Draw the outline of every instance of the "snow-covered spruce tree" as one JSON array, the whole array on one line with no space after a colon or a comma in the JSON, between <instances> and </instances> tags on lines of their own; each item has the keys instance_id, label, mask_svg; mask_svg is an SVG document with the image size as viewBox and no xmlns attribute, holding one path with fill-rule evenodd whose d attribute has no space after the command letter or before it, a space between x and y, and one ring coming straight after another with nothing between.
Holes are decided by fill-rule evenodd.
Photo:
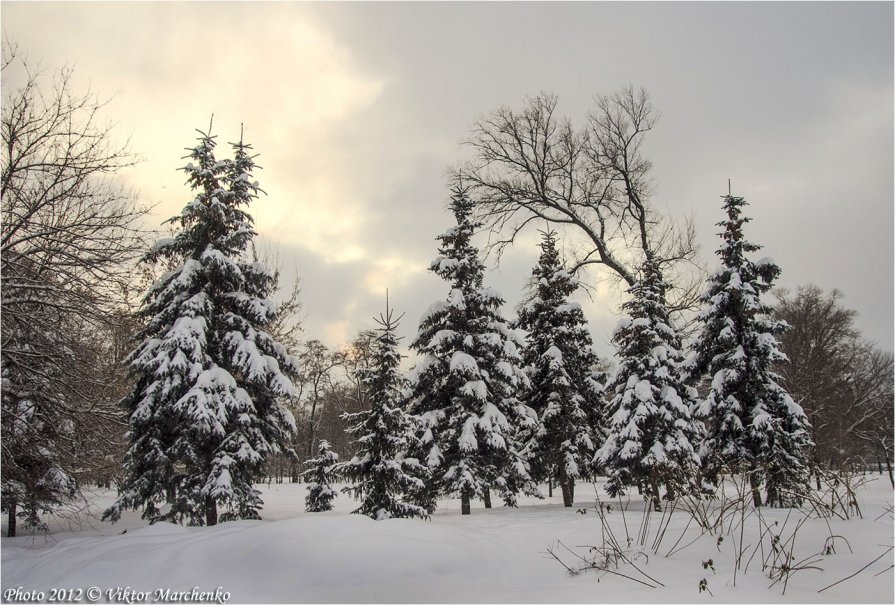
<instances>
[{"instance_id":1,"label":"snow-covered spruce tree","mask_svg":"<svg viewBox=\"0 0 895 605\"><path fill-rule=\"evenodd\" d=\"M742 216L745 199L727 195L723 205L728 220L721 222L723 243L717 252L721 258L722 268L709 278L702 300L704 308L699 317L701 328L687 362L687 370L693 383L706 375L711 383L707 396L700 402L698 414L706 425L706 434L700 452L706 476L716 483L721 472L748 473L755 506L761 506L760 483L765 480L768 504L782 504L795 501L807 486L807 455L811 444L808 421L802 410L778 383L778 376L771 370L773 363L785 360L776 338L787 326L770 318L771 307L761 302L761 295L770 290L781 269L768 258L754 263L746 257L761 247L743 239L743 225L751 219Z\"/></svg>"},{"instance_id":2,"label":"snow-covered spruce tree","mask_svg":"<svg viewBox=\"0 0 895 605\"><path fill-rule=\"evenodd\" d=\"M259 186L252 179L254 164L250 146L241 141L234 145L234 159L219 161L214 157L215 137L200 132L199 144L188 154L191 161L184 169L196 197L170 222L179 226L174 238L158 242L144 259L148 262L163 260L178 265L149 288L140 312L146 323L139 336L143 340L127 360L136 379L135 390L122 401L130 413L128 448L118 502L104 514L116 520L122 508L144 507L143 518L213 525L218 522L218 508L226 509L219 520L257 518L262 499L252 484L267 457L282 451L295 423L291 415L277 400L295 394L290 375L298 371L294 360L264 329L275 317L275 305L269 300L275 276L260 263L250 261L247 250L255 234L250 216L243 208L258 196ZM170 510L162 515L158 504L170 500Z\"/></svg>"},{"instance_id":3,"label":"snow-covered spruce tree","mask_svg":"<svg viewBox=\"0 0 895 605\"><path fill-rule=\"evenodd\" d=\"M561 486L564 506L573 506L575 479L586 479L592 475L592 459L604 436L602 392L605 386L605 377L597 371L599 359L593 350L592 341L581 306L568 298L578 289L578 281L563 268L556 245L556 235L553 231L543 233L539 262L532 272L532 296L520 309L517 326L527 331L526 344L523 350L524 367L530 382L522 400L537 413L538 423L529 432L527 448L532 477L537 481L553 481Z\"/></svg>"},{"instance_id":4,"label":"snow-covered spruce tree","mask_svg":"<svg viewBox=\"0 0 895 605\"><path fill-rule=\"evenodd\" d=\"M400 318L395 319L387 304L386 313L377 320L380 326L374 343L370 365L358 371L372 409L342 416L347 420L356 423L347 431L354 437L358 449L351 460L338 466L338 473L353 484L343 490L359 499L362 505L353 512L366 515L377 520L400 517L427 517L427 511L403 496L417 494L424 486L419 474L424 470L416 459L405 457L408 441L412 436L412 419L408 417L404 409L403 393L405 380L400 373L399 366L401 357L397 349L398 341L395 332Z\"/></svg>"},{"instance_id":5,"label":"snow-covered spruce tree","mask_svg":"<svg viewBox=\"0 0 895 605\"><path fill-rule=\"evenodd\" d=\"M332 501L337 497L338 492L330 486L336 472L334 468L338 460L338 454L331 450L329 442L321 439L318 446L318 456L304 462L309 468L302 475L308 484L307 488L308 492L305 500L307 512L321 512L333 509Z\"/></svg>"},{"instance_id":6,"label":"snow-covered spruce tree","mask_svg":"<svg viewBox=\"0 0 895 605\"><path fill-rule=\"evenodd\" d=\"M420 419L419 443L413 450L415 456L427 465L431 473L419 503L433 512L437 495L460 495L463 514L469 514L471 498L482 496L490 506L490 490L495 488L507 505L515 505L517 493L538 494L528 472L528 466L518 440L519 428L533 425L535 414L518 400L517 392L528 380L519 366L518 336L498 313L503 301L493 290L483 287L484 267L471 240L476 226L471 220L472 204L465 189L454 188L450 206L458 224L439 237L439 254L429 269L451 285L447 300L434 303L421 319L417 337L411 346L423 358L413 370L410 411Z\"/></svg>"},{"instance_id":7,"label":"snow-covered spruce tree","mask_svg":"<svg viewBox=\"0 0 895 605\"><path fill-rule=\"evenodd\" d=\"M606 490L613 496L623 493L626 487L637 485L656 509L660 509L660 485L664 485L668 500L683 492L697 491L696 481L700 462L696 452L701 434L701 426L691 418L690 409L695 401L695 391L685 385L682 369L683 359L680 340L670 321L666 303L667 286L652 255L648 254L641 268L640 278L628 291L630 298L622 307L627 316L621 319L613 337L617 349L618 369L611 386L614 396L607 409L608 437L594 458L594 464L608 476Z\"/></svg>"}]
</instances>

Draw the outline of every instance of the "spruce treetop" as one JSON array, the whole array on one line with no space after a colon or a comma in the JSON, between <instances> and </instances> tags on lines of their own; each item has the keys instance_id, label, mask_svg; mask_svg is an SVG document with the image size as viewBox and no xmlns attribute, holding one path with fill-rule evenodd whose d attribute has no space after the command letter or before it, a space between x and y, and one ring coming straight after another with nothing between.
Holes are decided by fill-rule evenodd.
<instances>
[{"instance_id":1,"label":"spruce treetop","mask_svg":"<svg viewBox=\"0 0 895 605\"><path fill-rule=\"evenodd\" d=\"M440 241L439 256L430 264L430 270L443 279L451 283L454 289L467 292L482 286L485 265L478 259L478 250L472 243L472 238L479 225L472 220L473 205L464 190L456 189L451 199L450 207L457 223L436 238Z\"/></svg>"}]
</instances>

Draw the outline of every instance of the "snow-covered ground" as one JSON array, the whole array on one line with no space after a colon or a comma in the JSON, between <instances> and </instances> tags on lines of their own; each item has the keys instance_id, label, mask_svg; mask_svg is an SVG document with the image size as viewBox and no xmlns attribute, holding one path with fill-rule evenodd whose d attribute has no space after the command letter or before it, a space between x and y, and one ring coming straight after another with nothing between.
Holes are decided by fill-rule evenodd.
<instances>
[{"instance_id":1,"label":"snow-covered ground","mask_svg":"<svg viewBox=\"0 0 895 605\"><path fill-rule=\"evenodd\" d=\"M754 514L743 523L742 545L739 531L703 536L687 512L674 511L657 551L651 548L663 524L659 513L653 513L644 547L638 546L637 536L645 507L637 495L621 503L629 508L623 515L616 500L604 518L630 560L610 569L624 576L592 569L573 576L546 551L553 550L568 567L580 568L581 559L598 555L586 547L603 545L605 535L596 511L594 486L582 483L577 487L575 508L563 508L558 494L548 500L524 500L518 509L473 507L473 515L462 517L458 500L443 501L430 521L396 519L377 522L350 512L355 503L343 494L336 502L336 509L326 513L303 513L304 484L263 485L264 520L223 523L215 527L147 526L136 513L127 513L117 525L100 522L87 512L52 521L52 534L2 539L2 589L5 602L15 601L15 589L42 591L46 602L54 588L84 592L66 593L82 602L128 601L124 588L148 593L141 602L159 602L157 590L227 592L230 602L511 602L893 602L893 554L891 550L856 576L820 593L821 589L861 569L893 546L892 490L886 478L875 475L860 489L862 519L809 519L799 528L794 541L787 542L804 514L777 509L762 509L763 519L771 529L759 540L763 525ZM775 584L762 569L762 560L773 556L773 533L781 535L782 550L793 550L795 564L807 557L812 568L791 573L784 596L782 581ZM112 503L114 493L103 490L92 495L93 513ZM739 549L746 553L734 579L735 560ZM835 553L823 554L832 534ZM596 488L601 499L608 501L601 487ZM698 590L704 578L708 590ZM634 543L627 547L626 531Z\"/></svg>"}]
</instances>

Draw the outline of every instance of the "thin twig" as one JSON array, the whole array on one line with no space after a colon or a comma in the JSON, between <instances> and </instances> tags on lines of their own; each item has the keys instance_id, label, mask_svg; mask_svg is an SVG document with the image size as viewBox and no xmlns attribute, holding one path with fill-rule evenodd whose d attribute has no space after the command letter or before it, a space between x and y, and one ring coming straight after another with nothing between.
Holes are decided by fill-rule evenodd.
<instances>
[{"instance_id":1,"label":"thin twig","mask_svg":"<svg viewBox=\"0 0 895 605\"><path fill-rule=\"evenodd\" d=\"M890 547L875 559L854 573L824 588L819 590L818 593L822 592L839 584L847 580L852 578L860 573L877 561L893 550L894 547Z\"/></svg>"},{"instance_id":2,"label":"thin twig","mask_svg":"<svg viewBox=\"0 0 895 605\"><path fill-rule=\"evenodd\" d=\"M895 567L895 565L890 565L889 567L885 569L874 575L874 577L877 577L890 570L894 568L892 567Z\"/></svg>"}]
</instances>

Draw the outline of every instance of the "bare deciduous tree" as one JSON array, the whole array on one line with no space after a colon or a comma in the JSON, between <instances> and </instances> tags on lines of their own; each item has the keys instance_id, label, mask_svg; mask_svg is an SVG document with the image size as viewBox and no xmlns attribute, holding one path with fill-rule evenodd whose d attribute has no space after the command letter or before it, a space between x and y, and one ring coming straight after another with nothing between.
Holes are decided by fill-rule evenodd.
<instances>
[{"instance_id":1,"label":"bare deciduous tree","mask_svg":"<svg viewBox=\"0 0 895 605\"><path fill-rule=\"evenodd\" d=\"M844 395L849 370L850 352L859 335L853 324L856 312L841 306L842 293L835 290L826 295L818 286L811 285L798 289L794 295L783 289L776 291L775 317L788 322L789 328L780 338L781 348L789 360L777 369L787 390L804 409L812 426L812 438L815 444L815 464L838 464L840 449L835 442L835 425L838 420L836 411Z\"/></svg>"},{"instance_id":2,"label":"bare deciduous tree","mask_svg":"<svg viewBox=\"0 0 895 605\"><path fill-rule=\"evenodd\" d=\"M2 197L2 234L0 238L0 251L4 268L17 268L15 279L5 284L11 291L3 304L14 305L39 291L53 291L55 306L83 314L93 311L100 315L116 302L122 285L128 283L131 263L143 250L139 220L147 211L113 177L119 170L136 162L126 145L117 145L109 127L101 122L100 116L104 103L88 92L82 95L73 92L72 71L64 68L54 77L47 93L44 74L21 62L27 78L23 86L5 95L0 126L3 141L0 186ZM11 57L5 69L17 63Z\"/></svg>"},{"instance_id":3,"label":"bare deciduous tree","mask_svg":"<svg viewBox=\"0 0 895 605\"><path fill-rule=\"evenodd\" d=\"M277 307L277 317L267 328L268 333L279 343L286 347L291 354L296 354L300 346L300 338L303 331L303 324L301 294L301 280L296 277L288 287L283 282L283 263L279 252L266 247L259 249L253 243L252 254L255 261L273 268L274 276L275 290L278 294Z\"/></svg>"},{"instance_id":4,"label":"bare deciduous tree","mask_svg":"<svg viewBox=\"0 0 895 605\"><path fill-rule=\"evenodd\" d=\"M356 407L361 410L369 409L366 390L360 377L360 370L367 368L372 360L373 349L376 333L372 330L360 330L355 337L341 352L341 359L350 391L350 396L354 403L352 407Z\"/></svg>"},{"instance_id":5,"label":"bare deciduous tree","mask_svg":"<svg viewBox=\"0 0 895 605\"><path fill-rule=\"evenodd\" d=\"M848 421L844 428L845 435L853 435L866 445L868 457L884 461L890 481L895 489L895 475L893 475L893 432L895 425L893 418L893 407L895 407L895 367L892 353L883 351L872 345L865 345L857 354L853 365L854 369L849 381L848 406L844 414Z\"/></svg>"},{"instance_id":6,"label":"bare deciduous tree","mask_svg":"<svg viewBox=\"0 0 895 605\"><path fill-rule=\"evenodd\" d=\"M814 464L839 469L858 460L863 465L874 459L884 460L891 470L892 450L893 361L892 355L863 340L854 323L857 312L842 305L843 294L836 289L826 293L814 284L797 289L794 294L784 290L777 291L776 318L785 320L791 327L781 336L781 347L789 360L777 368L787 389L804 409L812 427L812 437L815 443Z\"/></svg>"},{"instance_id":7,"label":"bare deciduous tree","mask_svg":"<svg viewBox=\"0 0 895 605\"><path fill-rule=\"evenodd\" d=\"M117 414L110 397L121 374L109 375L83 363L97 336L113 328L109 318L120 309L120 293L129 283L132 264L144 247L139 221L146 210L115 181L115 172L136 161L125 145L118 145L100 116L103 105L94 95L74 93L71 69L63 69L50 78L23 60L7 41L3 50L4 95L0 125L2 133L0 272L2 276L2 458L2 507L9 515L9 535L15 535L17 515L38 526L40 513L55 509L76 493L84 459L95 440L76 433L79 426L97 427ZM7 86L7 76L18 70L24 77L22 86Z\"/></svg>"},{"instance_id":8,"label":"bare deciduous tree","mask_svg":"<svg viewBox=\"0 0 895 605\"><path fill-rule=\"evenodd\" d=\"M303 343L298 356L300 360L300 374L298 380L298 385L301 393L299 403L301 407L300 414L307 426L307 439L304 449L308 458L312 458L315 445L315 433L318 427L319 418L317 414L326 393L335 387L336 370L342 365L342 358L340 353L331 350L319 340L313 339Z\"/></svg>"},{"instance_id":9,"label":"bare deciduous tree","mask_svg":"<svg viewBox=\"0 0 895 605\"><path fill-rule=\"evenodd\" d=\"M467 143L474 153L473 159L454 171L453 178L473 188L478 219L490 233L488 251L500 256L528 226L544 220L585 242L573 259L572 270L597 265L631 286L636 280L636 270L647 251L651 251L668 279L677 287L672 306L675 311L694 307L702 277L697 262L697 248L692 219L676 223L660 215L651 204L650 162L642 154L643 139L656 123L658 114L645 90L628 87L613 95L599 97L585 127L576 129L569 119L557 116L557 95L543 93L529 100L520 112L504 106L476 122Z\"/></svg>"}]
</instances>

